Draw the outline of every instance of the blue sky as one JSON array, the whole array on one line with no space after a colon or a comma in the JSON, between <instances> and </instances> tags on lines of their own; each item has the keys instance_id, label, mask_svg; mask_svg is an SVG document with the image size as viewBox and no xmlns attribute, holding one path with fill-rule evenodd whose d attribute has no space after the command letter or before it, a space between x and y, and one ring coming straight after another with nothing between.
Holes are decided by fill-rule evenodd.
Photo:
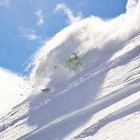
<instances>
[{"instance_id":1,"label":"blue sky","mask_svg":"<svg viewBox=\"0 0 140 140\"><path fill-rule=\"evenodd\" d=\"M21 0L23 1L15 0L0 0L0 66L10 70L14 72L24 74L26 65L29 61L30 58L38 48L42 46L43 42L44 42L54 36L58 32L65 27L69 25L70 21L67 15L62 7L55 11L58 4L62 6L62 2L66 8L70 10L75 17L79 16L81 18L85 18L91 15L98 16L102 18L108 19L113 18L117 16L126 11L125 7L128 0L78 0L77 2L74 0L55 0L51 1L41 0Z\"/></svg>"}]
</instances>

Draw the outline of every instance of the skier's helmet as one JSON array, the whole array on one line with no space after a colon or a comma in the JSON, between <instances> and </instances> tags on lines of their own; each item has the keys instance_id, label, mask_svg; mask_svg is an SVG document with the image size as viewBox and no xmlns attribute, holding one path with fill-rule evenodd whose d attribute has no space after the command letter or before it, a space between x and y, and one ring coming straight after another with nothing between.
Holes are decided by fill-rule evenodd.
<instances>
[{"instance_id":1,"label":"skier's helmet","mask_svg":"<svg viewBox=\"0 0 140 140\"><path fill-rule=\"evenodd\" d=\"M71 54L70 57L72 59L77 59L78 57L78 56L75 52Z\"/></svg>"}]
</instances>

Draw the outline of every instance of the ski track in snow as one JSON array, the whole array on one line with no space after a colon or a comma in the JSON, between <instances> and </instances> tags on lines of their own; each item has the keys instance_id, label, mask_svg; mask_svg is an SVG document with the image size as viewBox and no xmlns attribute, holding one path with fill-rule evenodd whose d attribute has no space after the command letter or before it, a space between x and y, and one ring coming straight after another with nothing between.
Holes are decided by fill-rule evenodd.
<instances>
[{"instance_id":1,"label":"ski track in snow","mask_svg":"<svg viewBox=\"0 0 140 140\"><path fill-rule=\"evenodd\" d=\"M92 114L96 113L101 110L108 107L109 106L116 103L117 102L134 94L135 92L140 90L140 83L138 83L138 84L130 86L129 90L128 88L124 89L116 94L115 93L111 93L113 94L106 96L108 97L103 97L100 99L99 99L92 104L89 105L84 108L80 109L81 110L76 110L76 111L65 115L53 121L30 134L29 133L29 137L33 135L35 135L36 138L36 134L41 132L42 133L41 131L44 131L49 128L50 129L52 128L50 127L55 127L61 123L62 124L66 122L64 121L69 121L69 120L77 117L81 117L85 115L84 114L88 112L92 112ZM126 108L125 109L123 113L124 113L128 111L136 112L135 111L134 109L136 108L138 112L140 109L139 110L140 104L140 99L139 99L136 104L135 106L135 102L133 107L133 105L131 106L130 104L130 107ZM122 112L122 108L120 112L120 110L118 114L120 113ZM27 138L25 137L24 139L28 139L28 136ZM127 91L128 89L129 91L129 92ZM99 127L101 127L100 124ZM98 127L97 129L99 129ZM86 136L88 136L87 134ZM119 119L119 116L118 117Z\"/></svg>"}]
</instances>

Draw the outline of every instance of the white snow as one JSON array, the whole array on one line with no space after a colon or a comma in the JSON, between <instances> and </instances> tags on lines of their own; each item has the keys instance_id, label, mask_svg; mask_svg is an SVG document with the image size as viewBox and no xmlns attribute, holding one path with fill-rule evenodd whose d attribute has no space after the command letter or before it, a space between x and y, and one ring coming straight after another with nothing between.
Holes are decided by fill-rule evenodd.
<instances>
[{"instance_id":1,"label":"white snow","mask_svg":"<svg viewBox=\"0 0 140 140\"><path fill-rule=\"evenodd\" d=\"M24 78L13 73L5 69L1 68L0 69L0 117L7 113L10 110L16 105L18 104L27 98L29 90L29 87L27 83L24 79Z\"/></svg>"},{"instance_id":2,"label":"white snow","mask_svg":"<svg viewBox=\"0 0 140 140\"><path fill-rule=\"evenodd\" d=\"M33 65L33 69L30 75L30 81L32 88L32 95L24 102L13 108L11 112L0 119L0 139L5 140L73 140L127 140L139 140L140 138L140 118L140 39L140 1L128 0L127 12L111 20L105 21L96 17L90 17L74 24L66 28L57 34L40 49L35 55L31 65ZM82 59L82 65L81 69L74 71L65 66L65 59L69 57L75 51ZM42 89L47 89L43 91Z\"/></svg>"}]
</instances>

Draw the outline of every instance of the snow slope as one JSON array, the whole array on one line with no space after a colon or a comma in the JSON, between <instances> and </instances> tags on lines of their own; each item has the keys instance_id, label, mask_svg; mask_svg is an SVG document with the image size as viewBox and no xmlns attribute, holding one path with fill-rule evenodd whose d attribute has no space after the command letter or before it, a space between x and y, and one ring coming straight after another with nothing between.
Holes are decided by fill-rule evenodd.
<instances>
[{"instance_id":1,"label":"snow slope","mask_svg":"<svg viewBox=\"0 0 140 140\"><path fill-rule=\"evenodd\" d=\"M27 98L29 92L29 88L30 88L24 79L24 78L17 75L7 70L0 67L0 117L1 117L14 107L15 105L19 104L19 103ZM25 93L27 94L24 94Z\"/></svg>"},{"instance_id":2,"label":"snow slope","mask_svg":"<svg viewBox=\"0 0 140 140\"><path fill-rule=\"evenodd\" d=\"M74 24L68 27L59 33L42 47L35 55L32 64L33 69L30 76L30 82L32 86L32 96L19 105L13 108L11 112L0 119L0 139L5 140L69 140L73 139L74 140L107 140L105 139L113 140L117 139L122 140L129 139L140 140L140 123L139 125L140 117L140 23L140 0L129 0L127 7L127 12L112 20L104 21L96 17L90 17ZM82 59L82 64L81 69L74 71L65 66L65 59L70 56L75 51ZM45 87L50 88L50 90L42 91Z\"/></svg>"}]
</instances>

